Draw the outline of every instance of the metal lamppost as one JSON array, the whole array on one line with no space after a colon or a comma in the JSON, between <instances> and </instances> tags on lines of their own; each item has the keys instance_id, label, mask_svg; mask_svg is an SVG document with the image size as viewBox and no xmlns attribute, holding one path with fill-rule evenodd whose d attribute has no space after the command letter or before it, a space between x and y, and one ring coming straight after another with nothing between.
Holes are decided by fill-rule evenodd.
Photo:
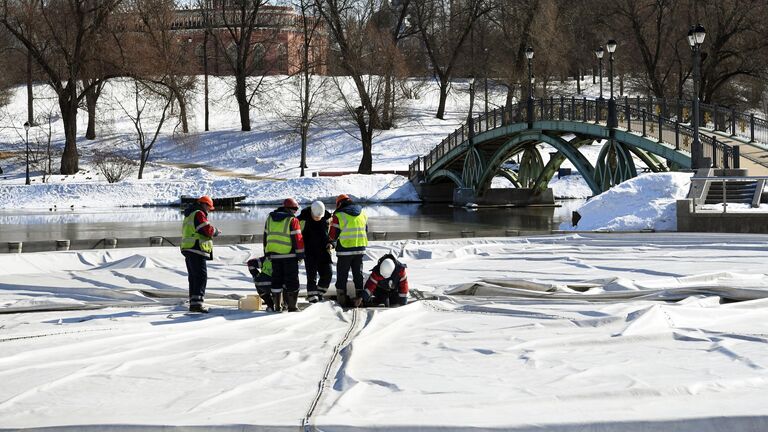
<instances>
[{"instance_id":1,"label":"metal lamppost","mask_svg":"<svg viewBox=\"0 0 768 432\"><path fill-rule=\"evenodd\" d=\"M306 118L302 118L301 123L301 145L300 176L303 177L305 176L305 168L307 168L306 161L307 134L308 130L309 122Z\"/></svg>"},{"instance_id":2,"label":"metal lamppost","mask_svg":"<svg viewBox=\"0 0 768 432\"><path fill-rule=\"evenodd\" d=\"M599 89L600 93L599 98L601 101L603 98L603 90L602 67L602 61L604 53L604 50L602 46L595 50L595 55L598 60L599 83Z\"/></svg>"},{"instance_id":3,"label":"metal lamppost","mask_svg":"<svg viewBox=\"0 0 768 432\"><path fill-rule=\"evenodd\" d=\"M534 104L533 94L532 77L532 59L534 56L534 52L533 48L529 46L526 50L525 53L528 63L528 90L527 111L527 115L529 126L530 128L533 122Z\"/></svg>"},{"instance_id":4,"label":"metal lamppost","mask_svg":"<svg viewBox=\"0 0 768 432\"><path fill-rule=\"evenodd\" d=\"M26 179L25 183L26 185L30 185L30 181L29 160L29 143L28 134L30 127L30 123L25 121L24 126L26 137Z\"/></svg>"},{"instance_id":5,"label":"metal lamppost","mask_svg":"<svg viewBox=\"0 0 768 432\"><path fill-rule=\"evenodd\" d=\"M618 125L616 107L616 101L614 97L613 74L614 53L618 44L612 39L606 43L606 47L609 53L609 72L610 94L610 98L608 102L608 128L614 128Z\"/></svg>"},{"instance_id":6,"label":"metal lamppost","mask_svg":"<svg viewBox=\"0 0 768 432\"><path fill-rule=\"evenodd\" d=\"M469 102L468 123L471 123L473 119L473 114L475 94L475 77L471 75L469 78L469 94L470 98Z\"/></svg>"},{"instance_id":7,"label":"metal lamppost","mask_svg":"<svg viewBox=\"0 0 768 432\"><path fill-rule=\"evenodd\" d=\"M489 110L488 91L488 48L484 48L484 113L487 118Z\"/></svg>"},{"instance_id":8,"label":"metal lamppost","mask_svg":"<svg viewBox=\"0 0 768 432\"><path fill-rule=\"evenodd\" d=\"M700 73L701 51L701 45L705 39L706 33L705 29L702 25L698 24L689 30L688 37L688 41L693 53L693 76L694 84L693 107L693 140L691 152L692 164L692 169L696 170L697 168L708 167L704 160L701 142L699 136L699 122L700 118L699 107L699 97L701 81Z\"/></svg>"}]
</instances>

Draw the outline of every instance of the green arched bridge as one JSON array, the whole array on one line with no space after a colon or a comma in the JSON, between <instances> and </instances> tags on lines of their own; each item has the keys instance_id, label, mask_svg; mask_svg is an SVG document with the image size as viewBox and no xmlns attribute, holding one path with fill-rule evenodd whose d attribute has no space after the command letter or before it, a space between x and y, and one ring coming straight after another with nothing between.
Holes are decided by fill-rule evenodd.
<instances>
[{"instance_id":1,"label":"green arched bridge","mask_svg":"<svg viewBox=\"0 0 768 432\"><path fill-rule=\"evenodd\" d=\"M636 158L644 162L644 169L656 172L691 168L691 150L694 129L689 125L691 109L690 101L670 101L659 99L624 98L616 101L616 127L607 126L608 100L562 98L536 99L530 112L527 104L517 104L510 109L500 108L473 118L446 138L427 155L417 158L409 167L409 175L427 201L453 193L453 201L478 202L491 193L490 185L495 176L505 176L523 195L534 196L544 193L550 180L567 159L583 177L595 195L619 183L637 175ZM719 107L701 104L703 131L708 127L718 133L700 134L704 158L709 158L714 168L739 168L741 158L738 140L768 143L768 121ZM579 150L580 146L591 145L596 142L602 143L597 162L593 165ZM547 144L555 150L545 165L537 149L539 143ZM506 162L516 156L519 160L518 170L509 169Z\"/></svg>"}]
</instances>

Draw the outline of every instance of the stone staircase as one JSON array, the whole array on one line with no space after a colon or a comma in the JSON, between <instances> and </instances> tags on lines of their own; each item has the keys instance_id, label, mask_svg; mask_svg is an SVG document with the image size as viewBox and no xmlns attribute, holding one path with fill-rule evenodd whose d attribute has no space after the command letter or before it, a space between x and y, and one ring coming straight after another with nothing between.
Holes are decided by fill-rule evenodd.
<instances>
[{"instance_id":1,"label":"stone staircase","mask_svg":"<svg viewBox=\"0 0 768 432\"><path fill-rule=\"evenodd\" d=\"M761 193L755 193L759 190L762 192L763 180L755 180L733 181L724 182L714 179L707 182L707 188L704 201L704 204L719 204L724 202L733 203L749 204L753 207L759 207Z\"/></svg>"},{"instance_id":2,"label":"stone staircase","mask_svg":"<svg viewBox=\"0 0 768 432\"><path fill-rule=\"evenodd\" d=\"M688 198L694 199L694 205L730 203L747 204L753 207L759 207L765 183L765 179L746 178L746 170L742 169L700 169L695 176L701 180L693 180ZM742 181L736 177L745 177Z\"/></svg>"}]
</instances>

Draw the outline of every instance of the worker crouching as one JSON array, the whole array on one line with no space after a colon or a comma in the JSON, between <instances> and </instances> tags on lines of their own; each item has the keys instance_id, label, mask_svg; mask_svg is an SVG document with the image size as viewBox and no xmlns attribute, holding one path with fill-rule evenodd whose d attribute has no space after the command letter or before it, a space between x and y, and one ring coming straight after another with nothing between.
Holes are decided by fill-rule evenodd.
<instances>
[{"instance_id":1,"label":"worker crouching","mask_svg":"<svg viewBox=\"0 0 768 432\"><path fill-rule=\"evenodd\" d=\"M254 284L258 294L267 307L267 311L274 311L274 304L271 293L272 279L272 265L271 260L265 256L263 257L250 259L247 263L248 269L253 278Z\"/></svg>"},{"instance_id":2,"label":"worker crouching","mask_svg":"<svg viewBox=\"0 0 768 432\"><path fill-rule=\"evenodd\" d=\"M386 307L392 307L403 306L407 304L409 288L406 271L406 265L400 262L392 254L387 254L380 259L377 264L372 270L363 290L356 293L355 306L376 306L383 305Z\"/></svg>"}]
</instances>

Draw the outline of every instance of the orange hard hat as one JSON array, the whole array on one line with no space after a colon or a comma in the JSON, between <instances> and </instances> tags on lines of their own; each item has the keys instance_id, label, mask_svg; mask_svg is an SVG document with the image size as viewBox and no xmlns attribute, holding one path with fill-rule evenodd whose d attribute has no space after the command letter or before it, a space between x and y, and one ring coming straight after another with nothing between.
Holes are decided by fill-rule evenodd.
<instances>
[{"instance_id":1,"label":"orange hard hat","mask_svg":"<svg viewBox=\"0 0 768 432\"><path fill-rule=\"evenodd\" d=\"M283 203L283 207L287 209L297 209L300 207L299 206L297 202L294 198L290 197L285 199Z\"/></svg>"},{"instance_id":2,"label":"orange hard hat","mask_svg":"<svg viewBox=\"0 0 768 432\"><path fill-rule=\"evenodd\" d=\"M209 206L211 210L215 210L214 206L213 201L210 196L204 195L206 196L202 196L196 201L199 203L205 204Z\"/></svg>"},{"instance_id":3,"label":"orange hard hat","mask_svg":"<svg viewBox=\"0 0 768 432\"><path fill-rule=\"evenodd\" d=\"M350 199L350 197L348 195L344 194L340 194L336 199L336 208L339 208L340 204L345 201Z\"/></svg>"}]
</instances>

